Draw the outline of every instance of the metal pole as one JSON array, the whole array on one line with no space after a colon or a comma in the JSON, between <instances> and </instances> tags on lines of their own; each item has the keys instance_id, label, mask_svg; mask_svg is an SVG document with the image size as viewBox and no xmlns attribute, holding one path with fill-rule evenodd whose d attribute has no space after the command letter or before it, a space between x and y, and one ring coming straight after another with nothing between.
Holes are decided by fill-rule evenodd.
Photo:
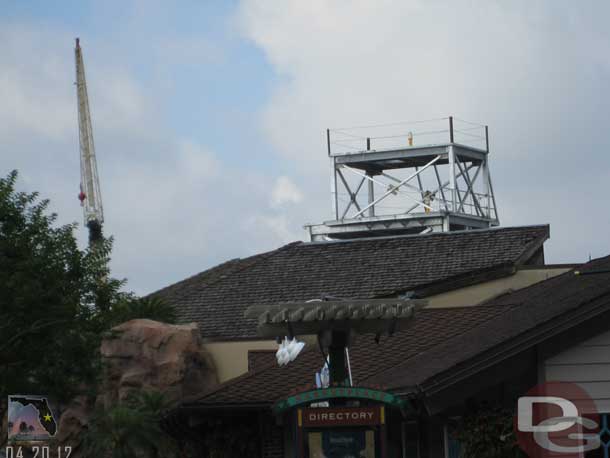
<instances>
[{"instance_id":1,"label":"metal pole","mask_svg":"<svg viewBox=\"0 0 610 458\"><path fill-rule=\"evenodd\" d=\"M376 180L371 176L363 174L356 170L348 166L344 166L344 168L358 175L383 187L387 184L377 180ZM421 206L428 207L431 211L432 208L414 198L409 196L410 195L405 194L404 197L418 203L411 209L418 208L416 207ZM402 182L399 179L387 174L383 172L380 174L398 183ZM418 187L412 186L407 183L401 184L406 187L410 188L414 190L418 190Z\"/></svg>"},{"instance_id":2,"label":"metal pole","mask_svg":"<svg viewBox=\"0 0 610 458\"><path fill-rule=\"evenodd\" d=\"M460 204L460 207L458 208L458 212L466 212L465 205L467 204L468 194L470 193L473 203L477 215L484 216L484 214L475 195L474 188L474 184L482 167L483 166L479 166L475 173L471 181L465 162L463 170L459 160L455 162L460 172L460 173L466 182L467 188L464 195L464 198Z\"/></svg>"},{"instance_id":3,"label":"metal pole","mask_svg":"<svg viewBox=\"0 0 610 458\"><path fill-rule=\"evenodd\" d=\"M488 170L488 158L487 155L481 165L483 169L483 183L485 195L485 199L486 215L487 218L491 219L490 206L491 208L490 184Z\"/></svg>"},{"instance_id":4,"label":"metal pole","mask_svg":"<svg viewBox=\"0 0 610 458\"><path fill-rule=\"evenodd\" d=\"M500 220L499 219L497 207L494 190L493 191L493 186L492 182L491 175L489 168L488 167L487 172L489 181L489 185L493 204L494 214L494 218L498 221Z\"/></svg>"},{"instance_id":5,"label":"metal pole","mask_svg":"<svg viewBox=\"0 0 610 458\"><path fill-rule=\"evenodd\" d=\"M437 192L441 191L442 196L443 194L443 199L445 199L443 191L443 189L450 185L450 181L446 181L443 185L432 192L435 196ZM409 208L405 213L408 213L416 208L421 205L422 206L426 207L426 205L422 203L419 203ZM467 166L466 165L466 170L469 170L475 166L472 164ZM459 173L456 178L458 178L463 174ZM448 211L447 205L447 203L445 200L445 206ZM431 209L432 211L432 207L428 207ZM416 200L411 198L411 200Z\"/></svg>"},{"instance_id":6,"label":"metal pole","mask_svg":"<svg viewBox=\"0 0 610 458\"><path fill-rule=\"evenodd\" d=\"M418 174L417 178L420 194L422 201L424 198L424 191L422 182L420 174L419 176ZM416 165L415 169L416 173L418 171L418 167Z\"/></svg>"},{"instance_id":7,"label":"metal pole","mask_svg":"<svg viewBox=\"0 0 610 458\"><path fill-rule=\"evenodd\" d=\"M373 180L368 180L368 202L369 206L368 211L368 216L371 217L375 216L374 195L374 184ZM371 176L367 171L366 175L370 177Z\"/></svg>"},{"instance_id":8,"label":"metal pole","mask_svg":"<svg viewBox=\"0 0 610 458\"><path fill-rule=\"evenodd\" d=\"M354 218L359 216L367 210L373 205L375 205L397 190L405 184L431 166L439 160L442 156L437 156L429 162L424 166L417 172L411 175L405 179L399 182L397 186L390 190L385 192L383 195L361 210L354 216Z\"/></svg>"},{"instance_id":9,"label":"metal pole","mask_svg":"<svg viewBox=\"0 0 610 458\"><path fill-rule=\"evenodd\" d=\"M487 153L489 153L489 140L488 131L488 127L486 124L485 128L485 132L486 148Z\"/></svg>"},{"instance_id":10,"label":"metal pole","mask_svg":"<svg viewBox=\"0 0 610 458\"><path fill-rule=\"evenodd\" d=\"M449 118L449 125L450 139L450 143L454 143L454 137L453 122L453 118L451 115Z\"/></svg>"},{"instance_id":11,"label":"metal pole","mask_svg":"<svg viewBox=\"0 0 610 458\"><path fill-rule=\"evenodd\" d=\"M433 166L439 187L438 190L440 190L441 195L444 205L446 212L448 208L446 199L443 188L444 188L441 181L437 166L436 167L436 164Z\"/></svg>"},{"instance_id":12,"label":"metal pole","mask_svg":"<svg viewBox=\"0 0 610 458\"><path fill-rule=\"evenodd\" d=\"M357 202L357 196L361 188L365 181L365 177L363 177L355 191L352 194L349 190L348 193L350 196L350 201L346 207L341 217L341 221L344 220L352 204L355 204L356 208L359 210L360 208Z\"/></svg>"},{"instance_id":13,"label":"metal pole","mask_svg":"<svg viewBox=\"0 0 610 458\"><path fill-rule=\"evenodd\" d=\"M330 136L330 130L328 129L326 130L327 138L327 146L328 156L331 156Z\"/></svg>"},{"instance_id":14,"label":"metal pole","mask_svg":"<svg viewBox=\"0 0 610 458\"><path fill-rule=\"evenodd\" d=\"M353 381L351 367L350 359L349 355L349 351L348 347L345 347L346 360L348 373L349 381L349 386L353 386Z\"/></svg>"},{"instance_id":15,"label":"metal pole","mask_svg":"<svg viewBox=\"0 0 610 458\"><path fill-rule=\"evenodd\" d=\"M331 157L331 186L332 208L333 214L335 215L335 219L338 219L339 211L338 201L337 182L336 157Z\"/></svg>"},{"instance_id":16,"label":"metal pole","mask_svg":"<svg viewBox=\"0 0 610 458\"><path fill-rule=\"evenodd\" d=\"M367 137L366 142L366 150L369 151L370 151L370 138Z\"/></svg>"},{"instance_id":17,"label":"metal pole","mask_svg":"<svg viewBox=\"0 0 610 458\"><path fill-rule=\"evenodd\" d=\"M489 152L489 142L488 127L489 126L485 125L485 135L486 149L487 155L486 155L482 165L484 168L484 172L483 176L485 189L486 199L486 207L487 217L491 220L491 198L490 193L492 192L491 188L489 172L488 156Z\"/></svg>"},{"instance_id":18,"label":"metal pole","mask_svg":"<svg viewBox=\"0 0 610 458\"><path fill-rule=\"evenodd\" d=\"M454 211L456 210L455 191L456 186L455 167L455 157L453 147L451 144L448 148L449 164L449 173L451 197L451 210Z\"/></svg>"}]
</instances>

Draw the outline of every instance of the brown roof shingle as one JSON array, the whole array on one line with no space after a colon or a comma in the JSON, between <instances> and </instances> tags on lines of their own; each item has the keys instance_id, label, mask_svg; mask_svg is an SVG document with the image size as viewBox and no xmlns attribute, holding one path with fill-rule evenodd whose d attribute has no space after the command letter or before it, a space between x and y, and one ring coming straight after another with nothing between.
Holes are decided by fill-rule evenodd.
<instances>
[{"instance_id":1,"label":"brown roof shingle","mask_svg":"<svg viewBox=\"0 0 610 458\"><path fill-rule=\"evenodd\" d=\"M374 375L426 350L463 333L493 318L505 314L511 307L499 306L480 306L446 309L424 309L419 311L412 325L406 330L397 332L394 336L382 339L379 344L374 344L374 335L358 335L349 350L354 384L366 382ZM324 363L322 356L317 348L308 348L294 361L283 367L278 366L274 357L266 364L262 364L245 374L223 384L199 398L186 403L203 406L260 405L269 405L286 396L289 391L295 387L314 383L315 372L319 371Z\"/></svg>"},{"instance_id":2,"label":"brown roof shingle","mask_svg":"<svg viewBox=\"0 0 610 458\"><path fill-rule=\"evenodd\" d=\"M610 311L610 255L593 261L580 267L579 271L606 271L595 275L576 276L573 270L493 300L482 306L441 309L424 309L419 311L411 327L375 346L372 335L358 335L350 349L350 357L355 384L370 383L386 385L391 389L425 389L429 385L438 385L439 378L457 368L463 369L468 363L503 345L523 337L530 338L531 333L562 320L574 327L580 323L574 318L574 312ZM222 385L190 403L201 406L269 405L286 395L290 389L313 382L314 375L324 361L316 349L309 349L287 366L279 367L274 360L266 365Z\"/></svg>"},{"instance_id":3,"label":"brown roof shingle","mask_svg":"<svg viewBox=\"0 0 610 458\"><path fill-rule=\"evenodd\" d=\"M345 298L356 299L395 296L418 287L470 272L526 262L550 235L548 225L523 227L503 228L410 236L387 237L334 242L292 243L270 252L231 261L153 293L164 298L176 307L180 322L197 322L205 339L235 339L256 338L256 321L243 318L244 309L253 304L274 304L318 298L324 294Z\"/></svg>"},{"instance_id":4,"label":"brown roof shingle","mask_svg":"<svg viewBox=\"0 0 610 458\"><path fill-rule=\"evenodd\" d=\"M578 276L571 271L489 301L488 305L509 308L505 315L487 321L463 334L434 347L383 372L378 373L375 377L376 383L382 381L392 387L411 387L424 384L434 379L436 386L440 385L436 379L458 367L462 369L474 359L484 357L486 353L493 351L497 354L503 344L510 342L514 344L516 339L532 339L532 334L544 328L549 333L558 320L566 321L568 326L576 326L592 312L597 313L610 309L610 272ZM610 270L610 256L592 261L578 268L582 272L594 270L606 271Z\"/></svg>"}]
</instances>

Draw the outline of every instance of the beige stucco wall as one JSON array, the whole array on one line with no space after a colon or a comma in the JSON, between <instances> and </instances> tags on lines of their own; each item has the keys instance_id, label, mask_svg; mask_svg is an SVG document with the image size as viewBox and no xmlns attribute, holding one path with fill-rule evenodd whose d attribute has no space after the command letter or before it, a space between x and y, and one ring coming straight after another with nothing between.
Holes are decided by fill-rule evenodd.
<instances>
[{"instance_id":1,"label":"beige stucco wall","mask_svg":"<svg viewBox=\"0 0 610 458\"><path fill-rule=\"evenodd\" d=\"M567 271L569 267L556 267L558 268L526 269L518 271L512 276L440 294L428 298L429 306L434 308L472 306L510 290L516 290L560 274ZM274 350L278 348L275 341L250 340L248 341L216 342L205 343L205 347L212 356L217 369L217 374L220 382L223 382L247 372L248 368L248 350ZM315 336L298 337L303 340L309 345L317 345Z\"/></svg>"},{"instance_id":2,"label":"beige stucco wall","mask_svg":"<svg viewBox=\"0 0 610 458\"><path fill-rule=\"evenodd\" d=\"M511 276L487 282L432 296L427 298L429 302L428 307L436 308L472 306L477 305L484 301L504 293L520 289L555 276L570 270L570 267L559 267L555 268L531 269L520 270Z\"/></svg>"},{"instance_id":3,"label":"beige stucco wall","mask_svg":"<svg viewBox=\"0 0 610 458\"><path fill-rule=\"evenodd\" d=\"M277 343L273 340L266 341L262 340L249 340L247 341L219 342L213 342L205 343L204 347L211 355L214 361L219 382L223 382L247 372L248 368L248 350L277 350ZM307 345L317 344L315 336L299 336L299 340L305 341Z\"/></svg>"},{"instance_id":4,"label":"beige stucco wall","mask_svg":"<svg viewBox=\"0 0 610 458\"><path fill-rule=\"evenodd\" d=\"M218 342L208 343L204 345L205 349L210 353L214 361L218 378L221 383L248 371L248 350L270 350L278 347L274 341L240 341L238 342Z\"/></svg>"}]
</instances>

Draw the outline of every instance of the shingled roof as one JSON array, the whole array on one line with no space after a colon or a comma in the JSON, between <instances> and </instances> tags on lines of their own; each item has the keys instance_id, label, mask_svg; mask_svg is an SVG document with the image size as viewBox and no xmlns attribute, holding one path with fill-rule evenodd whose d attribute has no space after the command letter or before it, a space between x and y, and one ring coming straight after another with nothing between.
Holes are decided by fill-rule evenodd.
<instances>
[{"instance_id":1,"label":"shingled roof","mask_svg":"<svg viewBox=\"0 0 610 458\"><path fill-rule=\"evenodd\" d=\"M379 372L395 366L406 359L415 356L440 343L459 335L476 326L495 317L503 315L508 310L505 306L473 307L442 309L423 309L418 312L412 326L389 337L382 339L379 344L375 344L374 335L357 335L350 348L350 359L354 384L367 383L368 379ZM274 354L270 353L267 363L259 362L254 369L219 386L206 394L184 402L184 405L195 405L212 407L251 406L257 405L268 406L287 395L290 390L296 387L313 383L315 373L325 364L318 348L309 347L294 361L285 366L278 366Z\"/></svg>"},{"instance_id":2,"label":"shingled roof","mask_svg":"<svg viewBox=\"0 0 610 458\"><path fill-rule=\"evenodd\" d=\"M578 268L578 272L601 271L594 275L575 275L575 269L487 302L488 306L505 307L510 311L504 315L491 320L435 347L376 375L373 380L395 388L411 388L418 386L423 389L428 385L434 384L436 390L451 382L452 372L459 367L462 378L472 371L473 363L477 364L477 371L486 366L482 362L483 358L493 363L508 355L517 348L523 349L566 329L572 328L591 318L610 309L610 256L592 261Z\"/></svg>"},{"instance_id":3,"label":"shingled roof","mask_svg":"<svg viewBox=\"0 0 610 458\"><path fill-rule=\"evenodd\" d=\"M392 390L400 389L401 393L427 391L433 386L437 391L451 382L451 376L459 370L461 376L475 374L477 370L482 370L481 359L495 365L508 355L502 351L509 347L513 350L523 341L525 348L553 335L552 331L570 329L599 314L610 312L610 256L592 261L579 268L581 272L602 271L598 274L576 276L573 270L501 297L476 307L437 309L424 309L418 312L412 326L377 345L373 344L373 335L359 335L349 350L355 385L364 383L381 384ZM251 371L220 386L198 398L187 401L184 405L194 405L204 408L229 408L237 406L268 406L287 395L291 388L309 383L323 361L317 349L309 349L286 367L278 367L273 357L267 364L258 362Z\"/></svg>"},{"instance_id":4,"label":"shingled roof","mask_svg":"<svg viewBox=\"0 0 610 458\"><path fill-rule=\"evenodd\" d=\"M548 225L523 227L503 228L410 236L383 237L333 242L297 242L286 245L276 250L243 259L232 260L153 293L175 306L180 322L198 322L204 338L224 340L256 338L256 320L243 319L244 309L253 304L274 304L319 298L325 294L342 298L361 299L392 297L420 287L473 272L501 266L525 264L538 252L549 235Z\"/></svg>"}]
</instances>

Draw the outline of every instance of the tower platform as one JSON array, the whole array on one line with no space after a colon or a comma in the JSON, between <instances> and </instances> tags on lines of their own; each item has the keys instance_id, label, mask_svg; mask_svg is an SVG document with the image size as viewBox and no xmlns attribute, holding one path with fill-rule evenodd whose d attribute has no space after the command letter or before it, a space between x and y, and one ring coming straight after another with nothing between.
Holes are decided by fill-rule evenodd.
<instances>
[{"instance_id":1,"label":"tower platform","mask_svg":"<svg viewBox=\"0 0 610 458\"><path fill-rule=\"evenodd\" d=\"M447 122L446 129L428 130L417 135L401 126L402 134L371 136L363 136L352 129L327 130L328 154L331 164L331 191L334 219L318 224L309 224L305 226L312 241L485 228L498 225L499 221L489 169L489 139L487 126L467 122L465 130L455 128L456 120L450 117L435 121ZM348 136L351 143L332 141L337 133ZM415 140L432 133L438 137L416 145ZM457 140L456 134L466 134L464 142ZM333 143L341 146L344 150L332 150ZM372 141L381 142L377 148L372 148ZM482 136L472 132L480 128ZM479 143L467 141L474 137ZM386 126L400 126L400 122Z\"/></svg>"}]
</instances>

